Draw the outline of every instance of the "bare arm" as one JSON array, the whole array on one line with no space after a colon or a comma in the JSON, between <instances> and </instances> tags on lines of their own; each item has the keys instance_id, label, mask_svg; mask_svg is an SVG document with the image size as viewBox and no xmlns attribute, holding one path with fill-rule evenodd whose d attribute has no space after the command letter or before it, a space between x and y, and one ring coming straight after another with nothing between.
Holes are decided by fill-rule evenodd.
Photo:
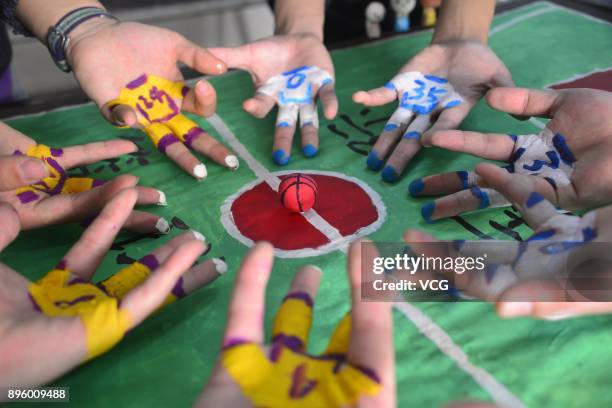
<instances>
[{"instance_id":1,"label":"bare arm","mask_svg":"<svg viewBox=\"0 0 612 408\"><path fill-rule=\"evenodd\" d=\"M71 11L83 7L96 7L104 9L104 7L99 1L95 0L20 0L17 9L17 17L40 41L45 42L50 27L54 26L65 15ZM87 25L87 22L77 28L77 30Z\"/></svg>"},{"instance_id":2,"label":"bare arm","mask_svg":"<svg viewBox=\"0 0 612 408\"><path fill-rule=\"evenodd\" d=\"M439 20L434 32L433 43L439 43L456 39L476 41L485 44L488 42L488 32L493 18L495 7L495 0L445 0L442 4Z\"/></svg>"},{"instance_id":3,"label":"bare arm","mask_svg":"<svg viewBox=\"0 0 612 408\"><path fill-rule=\"evenodd\" d=\"M325 16L325 0L277 0L275 5L276 27L276 34L296 34L298 33L315 35L319 40L323 41L323 27Z\"/></svg>"}]
</instances>

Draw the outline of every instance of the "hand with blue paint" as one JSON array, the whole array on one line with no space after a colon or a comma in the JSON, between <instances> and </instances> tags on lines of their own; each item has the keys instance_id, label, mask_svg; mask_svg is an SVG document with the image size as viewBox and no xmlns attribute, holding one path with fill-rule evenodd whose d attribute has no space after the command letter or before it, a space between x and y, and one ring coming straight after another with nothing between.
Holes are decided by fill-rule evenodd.
<instances>
[{"instance_id":1,"label":"hand with blue paint","mask_svg":"<svg viewBox=\"0 0 612 408\"><path fill-rule=\"evenodd\" d=\"M316 98L321 100L326 118L332 119L337 115L338 105L334 82L334 68L328 51L316 34L294 34L280 35L235 48L215 48L210 51L226 62L230 68L236 68L246 70L251 74L256 90L254 97L244 101L243 108L256 118L264 118L278 104L278 111L272 159L278 165L287 165L290 161L294 135L299 120L302 139L302 151L305 157L314 157L319 151L319 138L318 133L319 125Z\"/></svg>"},{"instance_id":2,"label":"hand with blue paint","mask_svg":"<svg viewBox=\"0 0 612 408\"><path fill-rule=\"evenodd\" d=\"M509 71L498 58L486 45L471 41L449 41L430 45L409 61L395 78L386 85L366 92L360 91L353 95L353 101L369 106L378 106L390 103L397 99L400 105L386 125L368 157L367 166L374 171L382 170L382 179L387 182L397 182L409 163L422 147L420 139L432 131L457 128L473 107L485 94L488 89L495 86L512 85L512 81Z\"/></svg>"},{"instance_id":3,"label":"hand with blue paint","mask_svg":"<svg viewBox=\"0 0 612 408\"><path fill-rule=\"evenodd\" d=\"M612 169L610 160L612 149L612 93L593 90L544 91L513 88L499 88L491 91L487 96L488 103L494 108L514 115L529 116L534 115L553 118L539 134L518 136L503 134L454 131L441 131L431 133L421 140L423 144L471 154L487 159L506 162L505 169L511 173L535 176L536 190L556 205L567 210L583 209L612 203ZM424 205L422 209L423 217L429 221L440 219L479 209L509 205L508 201L499 193L482 183L480 175L488 170L486 166L477 173L470 171L460 171L429 176L412 182L409 187L410 194L415 197L444 195L443 197Z\"/></svg>"},{"instance_id":4,"label":"hand with blue paint","mask_svg":"<svg viewBox=\"0 0 612 408\"><path fill-rule=\"evenodd\" d=\"M537 178L527 175L512 174L492 164L482 164L484 182L499 192L517 207L534 233L528 240L522 242L512 241L456 241L449 245L447 253L455 257L485 257L486 268L470 272L440 271L444 275L452 278L455 286L462 294L497 303L499 314L503 317L527 315L548 319L558 319L579 314L612 313L612 286L608 285L605 278L612 276L612 256L609 243L612 236L612 206L589 212L581 217L560 213L552 203L537 191L538 183ZM427 253L427 246L420 243L437 241L431 236L419 231L410 230L405 235L405 240L413 246L413 250L424 249ZM603 275L593 274L596 263Z\"/></svg>"}]
</instances>

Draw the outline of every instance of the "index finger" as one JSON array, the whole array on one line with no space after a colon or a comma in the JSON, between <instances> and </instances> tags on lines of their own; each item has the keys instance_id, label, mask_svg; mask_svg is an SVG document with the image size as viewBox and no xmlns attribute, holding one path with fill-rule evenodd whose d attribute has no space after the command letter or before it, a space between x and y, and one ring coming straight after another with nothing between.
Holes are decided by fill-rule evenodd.
<instances>
[{"instance_id":1,"label":"index finger","mask_svg":"<svg viewBox=\"0 0 612 408\"><path fill-rule=\"evenodd\" d=\"M185 38L181 36L177 48L177 58L191 68L205 74L217 75L225 73L228 70L226 64L221 60L204 48L198 46Z\"/></svg>"},{"instance_id":2,"label":"index finger","mask_svg":"<svg viewBox=\"0 0 612 408\"><path fill-rule=\"evenodd\" d=\"M107 159L114 158L126 154L135 152L139 149L133 142L126 140L109 140L107 141L97 142L69 147L62 148L64 154L58 160L63 168L68 169L75 167L91 164Z\"/></svg>"},{"instance_id":3,"label":"index finger","mask_svg":"<svg viewBox=\"0 0 612 408\"><path fill-rule=\"evenodd\" d=\"M363 241L357 241L350 246L348 254L348 273L351 286L352 300L352 324L348 355L348 360L352 363L364 368L375 370L377 375L380 376L384 387L391 386L394 369L393 334L393 324L391 310L392 302L364 302L361 297L362 289L362 268L373 264L373 260L376 255L373 250L364 255L363 246Z\"/></svg>"},{"instance_id":4,"label":"index finger","mask_svg":"<svg viewBox=\"0 0 612 408\"><path fill-rule=\"evenodd\" d=\"M552 117L556 109L556 106L560 99L561 94L559 92L550 90L540 90L521 88L501 87L492 89L487 93L486 98L489 105L495 109L515 115L528 116L537 116Z\"/></svg>"},{"instance_id":5,"label":"index finger","mask_svg":"<svg viewBox=\"0 0 612 408\"><path fill-rule=\"evenodd\" d=\"M265 312L265 292L268 280L272 270L274 254L272 245L265 243L259 243L249 251L244 260L237 276L228 313L227 322L224 337L224 347L236 342L253 342L262 343L264 339L263 323Z\"/></svg>"},{"instance_id":6,"label":"index finger","mask_svg":"<svg viewBox=\"0 0 612 408\"><path fill-rule=\"evenodd\" d=\"M104 208L100 214L87 229L76 244L71 248L64 258L68 267L72 273L83 279L89 280L96 270L101 261L108 251L114 239L129 216L137 200L138 195L135 189L130 188L122 191L109 202Z\"/></svg>"}]
</instances>

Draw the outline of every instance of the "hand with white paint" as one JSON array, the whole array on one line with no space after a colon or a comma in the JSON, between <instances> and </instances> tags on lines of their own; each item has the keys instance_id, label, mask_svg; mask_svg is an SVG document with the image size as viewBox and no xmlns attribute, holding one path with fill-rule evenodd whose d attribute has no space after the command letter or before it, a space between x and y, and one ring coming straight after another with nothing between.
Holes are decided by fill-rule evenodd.
<instances>
[{"instance_id":1,"label":"hand with white paint","mask_svg":"<svg viewBox=\"0 0 612 408\"><path fill-rule=\"evenodd\" d=\"M421 138L429 132L444 129L453 129L457 127L490 86L494 85L511 84L510 74L493 52L486 46L474 43L435 44L426 48L401 69L399 74L386 86L366 92L360 91L353 95L353 101L369 106L379 106L399 99L400 107L394 114L373 147L367 162L370 169L377 171L383 168L382 175L385 182L397 182L412 158L422 149Z\"/></svg>"},{"instance_id":2,"label":"hand with white paint","mask_svg":"<svg viewBox=\"0 0 612 408\"><path fill-rule=\"evenodd\" d=\"M427 256L484 257L485 268L462 272L443 270L438 271L452 280L455 287L464 294L497 303L498 312L502 317L531 316L552 320L579 315L606 313L612 312L612 286L608 284L612 271L612 257L609 243L612 238L612 206L589 212L581 217L560 213L551 202L538 192L538 178L526 175L511 174L491 164L481 164L477 169L485 182L502 194L520 210L529 226L534 229L534 233L526 242L506 241L455 241L445 250L421 243L436 242L435 238L423 232L412 230L405 233L405 239L413 251L422 251ZM445 253L432 254L438 251Z\"/></svg>"},{"instance_id":3,"label":"hand with white paint","mask_svg":"<svg viewBox=\"0 0 612 408\"><path fill-rule=\"evenodd\" d=\"M99 180L86 177L74 177L69 174L70 169L136 152L137 148L132 142L124 140L113 140L61 148L51 148L38 144L32 139L14 129L0 123L0 203L7 203L14 207L19 217L21 229L27 230L65 222L85 221L97 215L107 202L120 191L126 188L135 188L138 194L137 204L142 205L167 205L166 196L162 191L147 187L137 186L138 179L130 175L123 175L109 181ZM163 218L147 212L133 211L123 227L131 231L141 233L169 233L170 224Z\"/></svg>"},{"instance_id":4,"label":"hand with white paint","mask_svg":"<svg viewBox=\"0 0 612 408\"><path fill-rule=\"evenodd\" d=\"M590 208L612 203L612 93L594 90L577 90L547 91L510 88L498 88L489 92L486 99L491 107L514 115L527 116L544 116L552 119L539 134L518 136L502 134L488 134L475 132L447 131L433 132L421 142L428 145L471 154L487 159L504 161L508 163L504 168L511 173L534 176L537 191L559 207L569 210ZM446 195L423 206L422 213L426 221L435 220L483 208L510 205L504 197L484 183L479 175L471 171L460 171L429 176L412 182L409 189L414 197ZM487 171L484 167L481 172Z\"/></svg>"},{"instance_id":5,"label":"hand with white paint","mask_svg":"<svg viewBox=\"0 0 612 408\"><path fill-rule=\"evenodd\" d=\"M228 268L220 259L193 264L208 249L204 238L199 232L187 232L170 240L139 260L119 271L107 279L97 283L92 282L92 278L111 246L117 234L128 219L139 195L134 189L126 189L119 193L108 203L79 240L53 270L39 280L31 282L18 272L0 263L0 380L0 384L28 387L37 386L51 381L81 364L105 352L116 345L124 336L162 306L179 299L214 280ZM19 219L10 205L0 204L0 250L4 249L19 233Z\"/></svg>"},{"instance_id":6,"label":"hand with white paint","mask_svg":"<svg viewBox=\"0 0 612 408\"><path fill-rule=\"evenodd\" d=\"M338 106L334 83L334 68L328 51L319 38L312 34L286 34L273 37L235 48L211 48L211 52L226 62L230 68L244 69L250 73L256 88L255 96L245 101L243 106L246 111L258 118L264 118L277 103L279 107L273 149L273 161L279 165L287 165L290 160L294 135L299 120L302 142L302 152L307 158L314 157L319 151L319 138L318 134L319 124L316 99L320 98L326 118L331 119L337 114Z\"/></svg>"},{"instance_id":7,"label":"hand with white paint","mask_svg":"<svg viewBox=\"0 0 612 408\"><path fill-rule=\"evenodd\" d=\"M220 357L207 384L195 405L197 407L332 407L373 407L388 408L396 406L395 364L394 360L392 302L364 302L362 298L361 265L371 263L376 255L359 241L352 244L348 251L348 270L352 299L352 308L340 322L331 337L325 351L319 355L312 355L307 351L310 330L313 319L313 305L322 274L318 267L304 266L296 274L274 320L270 345L266 344L264 335L265 291L273 265L273 247L265 242L253 247L244 259L235 283Z\"/></svg>"}]
</instances>

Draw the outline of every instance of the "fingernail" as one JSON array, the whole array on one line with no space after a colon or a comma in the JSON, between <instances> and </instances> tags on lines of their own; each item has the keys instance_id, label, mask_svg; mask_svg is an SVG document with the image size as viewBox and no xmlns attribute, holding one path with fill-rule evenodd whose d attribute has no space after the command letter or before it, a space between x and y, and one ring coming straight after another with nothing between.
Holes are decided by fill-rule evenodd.
<instances>
[{"instance_id":1,"label":"fingernail","mask_svg":"<svg viewBox=\"0 0 612 408\"><path fill-rule=\"evenodd\" d=\"M370 169L375 171L379 171L383 164L382 160L379 157L377 152L375 151L371 151L367 159L367 165Z\"/></svg>"},{"instance_id":2,"label":"fingernail","mask_svg":"<svg viewBox=\"0 0 612 408\"><path fill-rule=\"evenodd\" d=\"M194 167L193 172L194 176L198 178L199 179L203 179L207 177L207 169L206 167L202 162Z\"/></svg>"},{"instance_id":3,"label":"fingernail","mask_svg":"<svg viewBox=\"0 0 612 408\"><path fill-rule=\"evenodd\" d=\"M529 302L507 302L500 305L499 314L501 317L508 318L518 317L523 316L527 316L531 314L533 310L533 304Z\"/></svg>"},{"instance_id":4,"label":"fingernail","mask_svg":"<svg viewBox=\"0 0 612 408\"><path fill-rule=\"evenodd\" d=\"M158 201L157 205L162 206L167 206L167 201L166 196L164 192L160 190L158 190L159 198L158 196Z\"/></svg>"},{"instance_id":5,"label":"fingernail","mask_svg":"<svg viewBox=\"0 0 612 408\"><path fill-rule=\"evenodd\" d=\"M206 84L202 81L198 81L196 85L196 90L201 93L205 93L207 90L207 88Z\"/></svg>"},{"instance_id":6,"label":"fingernail","mask_svg":"<svg viewBox=\"0 0 612 408\"><path fill-rule=\"evenodd\" d=\"M287 156L284 150L280 149L273 152L273 160L277 165L284 166L288 164L291 156Z\"/></svg>"},{"instance_id":7,"label":"fingernail","mask_svg":"<svg viewBox=\"0 0 612 408\"><path fill-rule=\"evenodd\" d=\"M231 169L236 170L239 168L239 162L238 158L234 155L227 155L224 160L225 162Z\"/></svg>"},{"instance_id":8,"label":"fingernail","mask_svg":"<svg viewBox=\"0 0 612 408\"><path fill-rule=\"evenodd\" d=\"M163 234L167 234L169 233L171 228L169 223L166 219L162 218L161 218L157 221L155 226L159 233Z\"/></svg>"},{"instance_id":9,"label":"fingernail","mask_svg":"<svg viewBox=\"0 0 612 408\"><path fill-rule=\"evenodd\" d=\"M315 146L311 144L308 144L304 146L302 150L305 157L310 158L311 158L317 155L318 151L318 150Z\"/></svg>"},{"instance_id":10,"label":"fingernail","mask_svg":"<svg viewBox=\"0 0 612 408\"><path fill-rule=\"evenodd\" d=\"M192 234L193 234L194 238L204 243L206 242L206 239L204 235L197 231L193 230L191 230Z\"/></svg>"},{"instance_id":11,"label":"fingernail","mask_svg":"<svg viewBox=\"0 0 612 408\"><path fill-rule=\"evenodd\" d=\"M217 70L221 73L225 71L225 69L224 64L220 63L217 63L216 66Z\"/></svg>"},{"instance_id":12,"label":"fingernail","mask_svg":"<svg viewBox=\"0 0 612 408\"><path fill-rule=\"evenodd\" d=\"M20 169L24 180L30 182L34 182L39 181L48 176L48 171L46 167L41 160L34 159L27 159L20 165Z\"/></svg>"},{"instance_id":13,"label":"fingernail","mask_svg":"<svg viewBox=\"0 0 612 408\"><path fill-rule=\"evenodd\" d=\"M433 222L432 217L435 210L436 205L435 202L431 202L424 204L421 210L422 217L429 223Z\"/></svg>"},{"instance_id":14,"label":"fingernail","mask_svg":"<svg viewBox=\"0 0 612 408\"><path fill-rule=\"evenodd\" d=\"M408 189L410 194L412 197L416 197L424 190L425 186L422 177L411 182Z\"/></svg>"},{"instance_id":15,"label":"fingernail","mask_svg":"<svg viewBox=\"0 0 612 408\"><path fill-rule=\"evenodd\" d=\"M553 314L549 314L549 315L542 317L546 320L550 321L554 321L563 320L571 317L575 317L577 315L573 314L564 312L560 312L560 313Z\"/></svg>"},{"instance_id":16,"label":"fingernail","mask_svg":"<svg viewBox=\"0 0 612 408\"><path fill-rule=\"evenodd\" d=\"M396 170L393 166L389 165L387 165L383 170L381 175L383 180L388 183L393 183L397 182L398 178L398 174Z\"/></svg>"},{"instance_id":17,"label":"fingernail","mask_svg":"<svg viewBox=\"0 0 612 408\"><path fill-rule=\"evenodd\" d=\"M223 259L217 258L213 258L212 261L214 263L215 267L216 270L219 275L222 275L226 273L228 269L228 267L226 263Z\"/></svg>"}]
</instances>

